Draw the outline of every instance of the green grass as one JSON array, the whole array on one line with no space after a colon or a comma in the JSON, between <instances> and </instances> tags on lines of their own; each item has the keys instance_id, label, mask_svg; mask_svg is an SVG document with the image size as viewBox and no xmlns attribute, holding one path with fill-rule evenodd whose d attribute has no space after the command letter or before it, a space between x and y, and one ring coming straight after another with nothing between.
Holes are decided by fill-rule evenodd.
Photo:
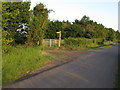
<instances>
[{"instance_id":1,"label":"green grass","mask_svg":"<svg viewBox=\"0 0 120 90\"><path fill-rule=\"evenodd\" d=\"M89 49L93 49L97 50L106 48L114 46L114 44L112 45L104 45L96 47L88 48Z\"/></svg>"},{"instance_id":2,"label":"green grass","mask_svg":"<svg viewBox=\"0 0 120 90\"><path fill-rule=\"evenodd\" d=\"M94 50L104 49L105 48L114 46L116 44L111 43L113 44L108 44L110 43L103 45L97 45L89 47L81 46L83 47L68 46L70 47L62 46L60 48L56 47L43 47L44 50L67 50L72 51L79 50L83 50L96 49Z\"/></svg>"},{"instance_id":3,"label":"green grass","mask_svg":"<svg viewBox=\"0 0 120 90\"><path fill-rule=\"evenodd\" d=\"M28 48L18 47L20 48L16 47L18 48L12 48L11 51L7 52L9 53L5 53L1 56L3 57L2 64L2 81L3 85L5 85L14 81L24 76L29 75L30 71L31 71L43 66L47 61L52 60L55 58L56 58L56 56L49 54L41 50L41 47L26 47Z\"/></svg>"}]
</instances>

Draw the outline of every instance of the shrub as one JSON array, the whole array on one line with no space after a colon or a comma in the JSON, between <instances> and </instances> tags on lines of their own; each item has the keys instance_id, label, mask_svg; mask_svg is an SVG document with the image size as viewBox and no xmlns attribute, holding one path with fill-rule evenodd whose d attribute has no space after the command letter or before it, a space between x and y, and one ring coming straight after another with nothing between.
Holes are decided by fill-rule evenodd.
<instances>
[{"instance_id":1,"label":"shrub","mask_svg":"<svg viewBox=\"0 0 120 90\"><path fill-rule=\"evenodd\" d=\"M102 39L97 38L99 39L94 39L80 38L70 38L72 37L65 39L64 42L64 46L70 48L84 48L95 47L99 45L103 45L104 44L104 40Z\"/></svg>"}]
</instances>

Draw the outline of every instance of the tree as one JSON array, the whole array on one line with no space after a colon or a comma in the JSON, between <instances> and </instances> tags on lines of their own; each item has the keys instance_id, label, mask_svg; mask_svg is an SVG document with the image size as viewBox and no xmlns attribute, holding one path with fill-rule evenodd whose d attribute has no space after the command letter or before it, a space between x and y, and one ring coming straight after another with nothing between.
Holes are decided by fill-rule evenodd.
<instances>
[{"instance_id":1,"label":"tree","mask_svg":"<svg viewBox=\"0 0 120 90\"><path fill-rule=\"evenodd\" d=\"M115 32L116 38L117 39L115 40L120 41L120 32L118 30Z\"/></svg>"},{"instance_id":2,"label":"tree","mask_svg":"<svg viewBox=\"0 0 120 90\"><path fill-rule=\"evenodd\" d=\"M41 2L40 4L38 4L34 7L33 11L31 11L30 26L28 33L27 44L30 45L42 45L42 40L44 36L44 34L48 20L48 16L49 10L46 8L45 7Z\"/></svg>"},{"instance_id":3,"label":"tree","mask_svg":"<svg viewBox=\"0 0 120 90\"><path fill-rule=\"evenodd\" d=\"M115 39L115 31L111 28L106 29L108 30L108 34L106 38L107 41L114 41Z\"/></svg>"},{"instance_id":4,"label":"tree","mask_svg":"<svg viewBox=\"0 0 120 90\"><path fill-rule=\"evenodd\" d=\"M79 34L80 27L78 26L79 25L73 24L68 26L64 29L64 33L66 38L71 37L77 37L78 34L79 36L78 32Z\"/></svg>"},{"instance_id":5,"label":"tree","mask_svg":"<svg viewBox=\"0 0 120 90\"><path fill-rule=\"evenodd\" d=\"M89 16L88 18L85 14L80 21L80 25L81 24L84 26L88 24L89 24L90 21Z\"/></svg>"},{"instance_id":6,"label":"tree","mask_svg":"<svg viewBox=\"0 0 120 90\"><path fill-rule=\"evenodd\" d=\"M2 5L2 27L4 28L1 30L5 33L2 33L6 35L3 35L3 38L7 39L7 40L11 38L12 40L12 42L9 42L13 44L19 43L23 43L21 42L17 42L22 38L23 32L27 31L29 19L30 18L29 16L30 2L3 2ZM21 38L16 38L20 36L21 36ZM26 40L22 41L25 42L25 41Z\"/></svg>"},{"instance_id":7,"label":"tree","mask_svg":"<svg viewBox=\"0 0 120 90\"><path fill-rule=\"evenodd\" d=\"M63 31L63 23L57 20L58 21L49 21L49 23L48 23L45 35L45 38L50 39L57 39L57 35L56 32L62 31L62 35L64 32ZM63 35L62 36L63 39Z\"/></svg>"},{"instance_id":8,"label":"tree","mask_svg":"<svg viewBox=\"0 0 120 90\"><path fill-rule=\"evenodd\" d=\"M73 23L74 24L80 25L81 24L80 20L76 19L75 20Z\"/></svg>"}]
</instances>

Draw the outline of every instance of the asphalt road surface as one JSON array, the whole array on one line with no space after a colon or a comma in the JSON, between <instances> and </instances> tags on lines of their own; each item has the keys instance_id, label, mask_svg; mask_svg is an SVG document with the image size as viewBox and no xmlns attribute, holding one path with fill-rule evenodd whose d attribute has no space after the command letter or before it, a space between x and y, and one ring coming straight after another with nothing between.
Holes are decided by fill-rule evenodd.
<instances>
[{"instance_id":1,"label":"asphalt road surface","mask_svg":"<svg viewBox=\"0 0 120 90\"><path fill-rule=\"evenodd\" d=\"M8 88L6 87L15 88L114 88L115 86L115 81L117 69L118 51L118 45L111 47L100 50L99 50L95 52L90 53L87 57L81 58L79 58L61 66L54 68L45 72L44 72L32 77L10 85L5 87Z\"/></svg>"}]
</instances>

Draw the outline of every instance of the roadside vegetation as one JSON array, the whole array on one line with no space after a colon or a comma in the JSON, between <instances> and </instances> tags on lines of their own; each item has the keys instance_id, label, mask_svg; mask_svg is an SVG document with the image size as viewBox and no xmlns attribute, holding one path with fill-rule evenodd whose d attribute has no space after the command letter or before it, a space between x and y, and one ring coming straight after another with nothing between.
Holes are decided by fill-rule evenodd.
<instances>
[{"instance_id":1,"label":"roadside vegetation","mask_svg":"<svg viewBox=\"0 0 120 90\"><path fill-rule=\"evenodd\" d=\"M100 38L94 39L80 38L75 38L69 37L69 38L62 40L62 44L61 47L56 46L58 47L54 46L50 47L49 45L47 46L43 46L43 50L80 50L95 49L102 49L108 47L112 47L110 46L116 45L116 43L111 41L106 41Z\"/></svg>"},{"instance_id":2,"label":"roadside vegetation","mask_svg":"<svg viewBox=\"0 0 120 90\"><path fill-rule=\"evenodd\" d=\"M39 47L30 47L24 48L20 46L12 48L12 50L5 54L3 54L3 63L2 67L3 73L2 79L3 81L3 85L10 83L20 78L30 74L30 72L36 69L41 67L46 63L51 60L53 60L58 56L52 55L41 50L43 48Z\"/></svg>"},{"instance_id":3,"label":"roadside vegetation","mask_svg":"<svg viewBox=\"0 0 120 90\"><path fill-rule=\"evenodd\" d=\"M102 39L93 39L79 38L69 38L64 41L66 42L64 42L66 47L72 49L77 49L75 50L80 49L78 50L83 49L88 49L102 46L109 45L113 45L114 43L110 41L105 41Z\"/></svg>"},{"instance_id":4,"label":"roadside vegetation","mask_svg":"<svg viewBox=\"0 0 120 90\"><path fill-rule=\"evenodd\" d=\"M120 36L120 32L118 31L113 30L112 28L108 28L103 25L96 22L92 20L87 16L86 15L81 18L81 20L76 20L72 22L66 21L59 21L57 20L53 21L49 20L49 13L53 11L54 10L51 10L47 9L45 5L41 3L37 4L31 11L30 8L31 2L2 2L2 55L3 59L2 64L2 74L3 78L2 79L3 85L5 85L14 81L24 76L29 75L31 71L41 67L47 62L54 59L58 57L45 52L45 50L77 50L86 49L104 46L105 45L114 45L113 41L117 41ZM62 40L64 40L64 43L60 48L56 47L44 47L46 46L42 44L43 39L58 39L58 35L55 33L58 32L61 31L62 33Z\"/></svg>"}]
</instances>

